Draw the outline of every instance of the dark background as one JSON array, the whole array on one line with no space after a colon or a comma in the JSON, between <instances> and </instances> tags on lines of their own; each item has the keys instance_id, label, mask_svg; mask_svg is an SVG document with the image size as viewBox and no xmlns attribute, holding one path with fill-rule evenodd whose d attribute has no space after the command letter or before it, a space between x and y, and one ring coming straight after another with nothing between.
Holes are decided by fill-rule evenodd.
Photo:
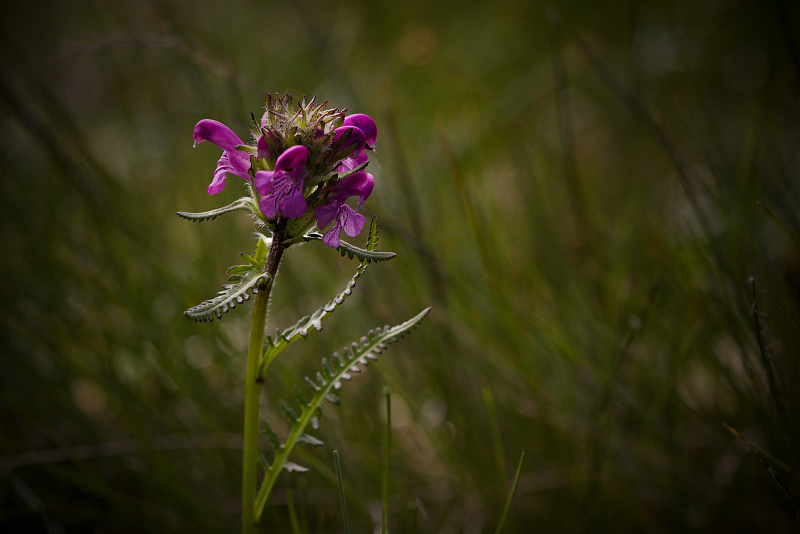
<instances>
[{"instance_id":1,"label":"dark background","mask_svg":"<svg viewBox=\"0 0 800 534\"><path fill-rule=\"evenodd\" d=\"M239 527L240 439L249 306L210 324L191 324L181 312L215 294L240 252L254 249L251 220L240 213L197 225L180 219L173 212L210 210L239 198L245 189L234 177L216 198L205 194L220 150L206 142L192 150L192 129L200 118L217 118L245 138L250 111L260 116L265 92L304 94L375 117L380 133L370 168L377 186L362 212L380 216L381 248L399 253L394 261L370 267L345 305L317 333L280 355L265 386L263 416L285 431L277 405L327 355L372 327L401 322L428 305L434 308L425 324L342 390L342 407L325 406L318 449L298 449L293 460L312 469L280 482L267 505L262 532L289 532L289 488L303 533L343 531L331 451L340 451L353 532L371 532L380 522L382 388L392 387L391 528L392 532L494 532L521 452L527 455L506 532L794 532L798 526L800 446L798 331L800 200L800 10L795 2L486 2L358 1L22 2L5 7L0 26L0 291L3 315L0 333L0 532L44 532L37 501L41 498L54 532L235 532ZM269 329L288 326L342 290L357 265L322 246L307 245L288 253L273 292Z\"/></svg>"}]
</instances>

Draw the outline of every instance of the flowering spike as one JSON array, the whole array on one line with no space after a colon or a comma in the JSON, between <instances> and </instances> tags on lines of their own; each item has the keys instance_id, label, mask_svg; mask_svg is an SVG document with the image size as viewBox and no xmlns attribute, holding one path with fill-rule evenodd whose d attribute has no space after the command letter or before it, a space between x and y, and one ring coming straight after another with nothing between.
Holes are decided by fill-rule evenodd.
<instances>
[{"instance_id":1,"label":"flowering spike","mask_svg":"<svg viewBox=\"0 0 800 534\"><path fill-rule=\"evenodd\" d=\"M325 244L333 248L339 248L341 231L353 238L362 231L366 219L357 211L371 193L375 178L364 170L369 161L366 151L374 148L377 132L375 121L366 114L347 114L347 109L327 108L327 100L318 104L316 97L303 96L296 102L290 94L273 93L265 96L265 108L260 120L251 112L251 141L244 143L236 133L220 122L205 118L195 125L194 144L210 141L223 149L207 192L216 194L224 190L227 175L238 176L247 183L258 224L274 231L280 218L293 220L286 225L289 239L293 245L316 223L322 229L327 229L322 239ZM347 198L357 196L358 204L353 208L346 204Z\"/></svg>"}]
</instances>

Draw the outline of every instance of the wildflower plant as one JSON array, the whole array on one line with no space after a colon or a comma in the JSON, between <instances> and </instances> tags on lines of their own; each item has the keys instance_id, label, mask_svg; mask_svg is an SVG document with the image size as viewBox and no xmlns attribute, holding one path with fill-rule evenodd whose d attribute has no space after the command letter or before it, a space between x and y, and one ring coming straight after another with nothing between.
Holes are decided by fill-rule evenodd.
<instances>
[{"instance_id":1,"label":"wildflower plant","mask_svg":"<svg viewBox=\"0 0 800 534\"><path fill-rule=\"evenodd\" d=\"M298 409L281 400L280 405L290 424L289 434L282 440L268 423L259 421L259 400L269 365L285 348L314 331L322 331L322 321L343 303L369 264L392 259L396 254L377 250L377 222L373 217L364 249L341 240L341 232L352 238L360 235L365 225L365 217L357 212L373 191L374 177L366 169L378 135L375 120L364 114L347 115L345 110L326 108L327 102L317 104L314 99L294 102L290 95L267 95L265 112L259 121L252 113L251 142L246 143L226 125L211 119L200 120L194 128L195 145L208 140L223 150L207 192L212 195L222 192L231 176L243 181L249 194L224 207L201 213L177 212L183 218L198 222L214 219L228 212L245 211L254 218L256 243L253 255L241 253L245 263L228 268L229 281L216 296L184 312L193 321L210 322L254 297L254 302L246 368L242 493L242 532L254 532L279 473L283 470L305 470L288 459L296 444L321 445L322 441L308 432L318 428L323 400L339 404L335 391L391 344L416 327L428 313L429 307L402 324L374 329L330 357L322 359L321 368L314 377L306 377L304 386L294 388ZM272 336L265 335L268 300L284 253L294 245L317 241L359 262L354 275L343 291L311 314ZM259 432L264 432L272 445L271 455L259 450ZM259 466L263 472L259 483Z\"/></svg>"}]
</instances>

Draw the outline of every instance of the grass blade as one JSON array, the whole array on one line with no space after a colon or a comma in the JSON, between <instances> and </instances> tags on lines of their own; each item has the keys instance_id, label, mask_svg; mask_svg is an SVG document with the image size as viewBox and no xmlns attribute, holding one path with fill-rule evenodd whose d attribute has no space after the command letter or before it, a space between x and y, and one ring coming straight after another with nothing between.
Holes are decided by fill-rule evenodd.
<instances>
[{"instance_id":1,"label":"grass blade","mask_svg":"<svg viewBox=\"0 0 800 534\"><path fill-rule=\"evenodd\" d=\"M345 534L350 534L349 520L347 511L340 465L338 450L334 450L333 453L336 472L338 483L339 493L341 505L344 524L344 530Z\"/></svg>"},{"instance_id":2,"label":"grass blade","mask_svg":"<svg viewBox=\"0 0 800 534\"><path fill-rule=\"evenodd\" d=\"M382 534L387 534L388 530L388 508L389 486L390 457L391 441L391 391L388 386L384 388L384 393L386 401L386 421L383 438L383 461L382 484L381 496L382 508L382 515L381 530Z\"/></svg>"},{"instance_id":3,"label":"grass blade","mask_svg":"<svg viewBox=\"0 0 800 534\"><path fill-rule=\"evenodd\" d=\"M518 484L525 455L524 450L521 455L514 479L502 514L497 528L494 534L500 534L506 521L512 503L514 499Z\"/></svg>"},{"instance_id":4,"label":"grass blade","mask_svg":"<svg viewBox=\"0 0 800 534\"><path fill-rule=\"evenodd\" d=\"M47 534L53 534L53 532L48 519L43 502L39 499L37 499L39 510L42 517Z\"/></svg>"}]
</instances>

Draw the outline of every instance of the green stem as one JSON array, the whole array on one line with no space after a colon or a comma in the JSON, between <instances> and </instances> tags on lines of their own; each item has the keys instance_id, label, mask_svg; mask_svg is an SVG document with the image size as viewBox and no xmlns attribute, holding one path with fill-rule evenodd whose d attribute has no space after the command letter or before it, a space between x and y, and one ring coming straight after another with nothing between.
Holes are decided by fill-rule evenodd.
<instances>
[{"instance_id":1,"label":"green stem","mask_svg":"<svg viewBox=\"0 0 800 534\"><path fill-rule=\"evenodd\" d=\"M265 264L265 271L269 277L264 287L260 287L254 303L248 351L245 384L245 399L242 490L242 534L252 534L256 532L257 521L255 511L255 506L258 466L259 434L259 403L263 382L258 373L263 351L267 310L271 290L276 273L284 251L285 223L281 219L274 233Z\"/></svg>"},{"instance_id":2,"label":"green stem","mask_svg":"<svg viewBox=\"0 0 800 534\"><path fill-rule=\"evenodd\" d=\"M382 503L382 509L381 534L387 534L388 530L388 511L389 489L391 438L392 429L391 422L391 391L389 386L385 386L383 391L386 399L386 421L383 438L383 465L381 499Z\"/></svg>"}]
</instances>

